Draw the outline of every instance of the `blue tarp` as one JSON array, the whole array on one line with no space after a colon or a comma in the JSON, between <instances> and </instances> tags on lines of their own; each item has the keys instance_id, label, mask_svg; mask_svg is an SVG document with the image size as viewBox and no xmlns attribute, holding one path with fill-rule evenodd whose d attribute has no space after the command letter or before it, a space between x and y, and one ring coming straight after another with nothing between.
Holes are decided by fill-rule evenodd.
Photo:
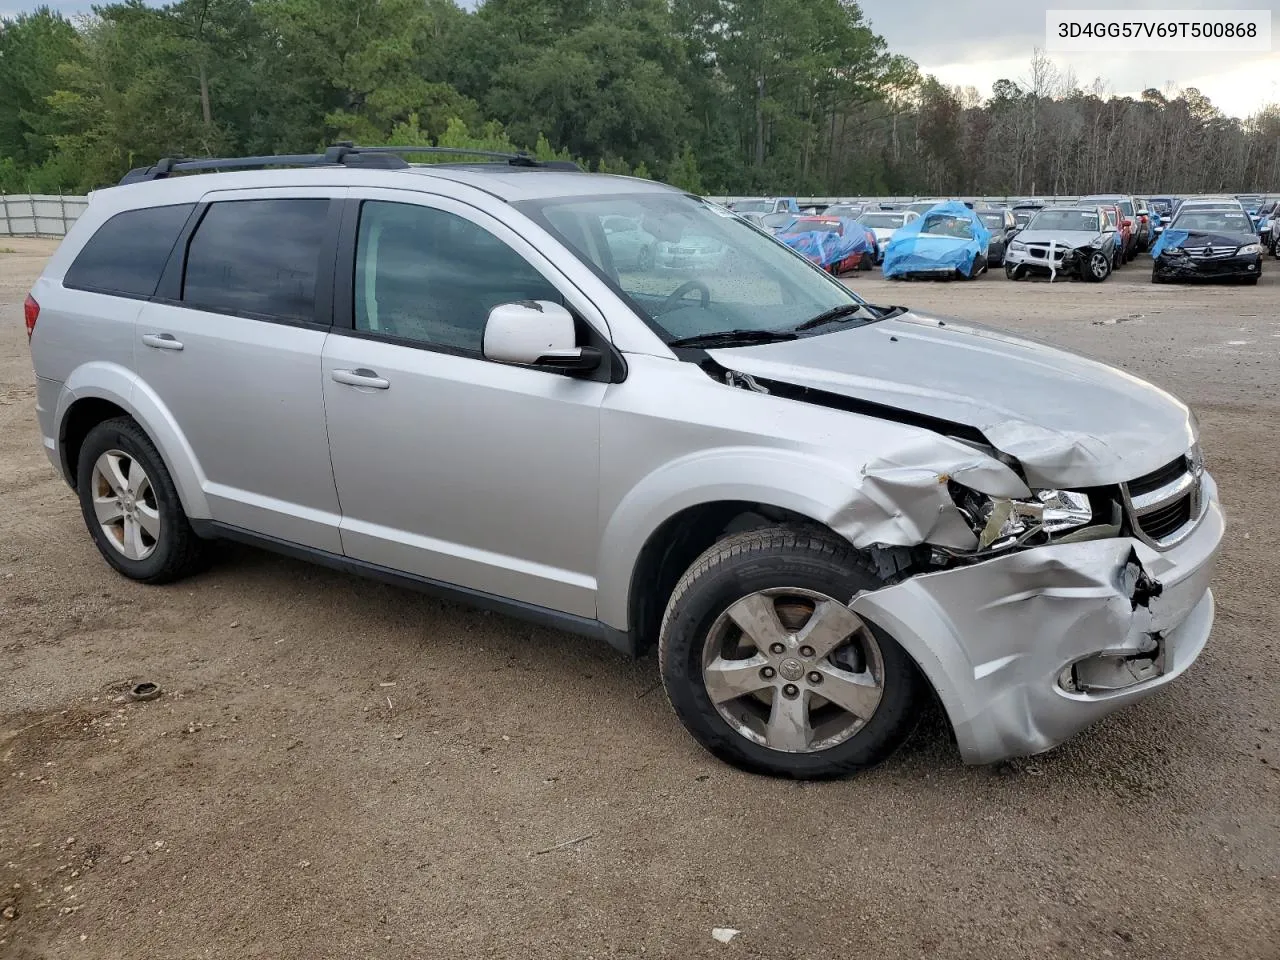
<instances>
[{"instance_id":1,"label":"blue tarp","mask_svg":"<svg viewBox=\"0 0 1280 960\"><path fill-rule=\"evenodd\" d=\"M895 231L884 251L883 274L886 278L916 274L942 274L956 272L969 276L979 254L985 254L992 235L974 211L959 201L947 201L935 205L918 218ZM948 235L963 232L968 236Z\"/></svg>"},{"instance_id":2,"label":"blue tarp","mask_svg":"<svg viewBox=\"0 0 1280 960\"><path fill-rule=\"evenodd\" d=\"M1189 236L1189 231L1181 230L1165 229L1162 233L1150 252L1153 259L1157 259L1166 248L1181 246Z\"/></svg>"},{"instance_id":3,"label":"blue tarp","mask_svg":"<svg viewBox=\"0 0 1280 960\"><path fill-rule=\"evenodd\" d=\"M776 236L781 241L824 268L828 268L843 261L856 253L866 253L870 250L865 229L861 223L849 218L840 218L843 232L825 231L808 231L789 233L786 226L781 228Z\"/></svg>"}]
</instances>

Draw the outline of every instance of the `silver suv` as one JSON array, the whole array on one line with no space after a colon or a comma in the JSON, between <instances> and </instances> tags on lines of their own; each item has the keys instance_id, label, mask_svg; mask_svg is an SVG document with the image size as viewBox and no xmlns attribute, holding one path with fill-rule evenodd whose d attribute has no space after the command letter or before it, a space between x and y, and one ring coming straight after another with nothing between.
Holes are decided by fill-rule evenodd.
<instances>
[{"instance_id":1,"label":"silver suv","mask_svg":"<svg viewBox=\"0 0 1280 960\"><path fill-rule=\"evenodd\" d=\"M311 158L160 164L95 193L26 303L45 450L78 494L89 531L107 562L129 578L156 584L193 573L210 538L233 538L604 639L630 655L657 647L662 680L681 722L713 754L750 770L795 777L837 776L879 762L906 739L929 697L942 704L965 761L986 762L1044 751L1115 709L1153 693L1187 669L1207 642L1214 613L1209 583L1224 526L1214 483L1201 465L1195 417L1174 397L1127 374L1034 342L864 301L790 249L718 206L651 181L579 173L526 159L416 166L380 149L342 147ZM674 251L719 248L717 259L619 257L603 224L621 217ZM172 176L220 164L263 169Z\"/></svg>"}]
</instances>

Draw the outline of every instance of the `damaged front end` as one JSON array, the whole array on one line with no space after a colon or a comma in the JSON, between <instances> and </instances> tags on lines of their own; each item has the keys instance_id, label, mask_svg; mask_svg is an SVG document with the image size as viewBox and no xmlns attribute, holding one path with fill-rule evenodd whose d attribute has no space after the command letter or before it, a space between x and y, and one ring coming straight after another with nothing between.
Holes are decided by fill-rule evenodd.
<instances>
[{"instance_id":1,"label":"damaged front end","mask_svg":"<svg viewBox=\"0 0 1280 960\"><path fill-rule=\"evenodd\" d=\"M966 762L984 763L1046 751L1117 708L1152 693L1187 669L1203 649L1213 621L1213 599L1209 587L1224 527L1215 484L1203 468L1198 443L1158 468L1123 482L1097 483L1106 447L1093 439L1010 421L979 430L863 400L726 370L726 383L928 428L903 435L902 443L864 466L854 495L823 522L868 554L887 585L852 598L851 609L895 638L913 658L939 695Z\"/></svg>"},{"instance_id":2,"label":"damaged front end","mask_svg":"<svg viewBox=\"0 0 1280 960\"><path fill-rule=\"evenodd\" d=\"M961 754L967 762L982 763L1046 751L1112 711L1152 693L1184 672L1202 651L1213 621L1213 600L1209 585L1223 530L1222 515L1213 496L1194 533L1164 553L1128 537L1047 546L1014 552L975 564L922 574L854 598L850 608L897 638L929 677L952 723Z\"/></svg>"}]
</instances>

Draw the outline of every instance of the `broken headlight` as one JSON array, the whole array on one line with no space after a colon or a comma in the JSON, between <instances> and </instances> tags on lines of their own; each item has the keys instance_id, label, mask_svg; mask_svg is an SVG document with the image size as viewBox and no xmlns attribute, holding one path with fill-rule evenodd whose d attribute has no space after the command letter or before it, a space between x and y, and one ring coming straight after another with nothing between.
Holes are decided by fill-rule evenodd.
<instances>
[{"instance_id":1,"label":"broken headlight","mask_svg":"<svg viewBox=\"0 0 1280 960\"><path fill-rule=\"evenodd\" d=\"M951 491L957 506L977 535L979 550L999 550L1020 545L1042 534L1046 537L1089 524L1093 521L1093 511L1088 495L1079 492L1064 490L1041 490L1035 492L1034 499L1026 500L992 497L953 483Z\"/></svg>"}]
</instances>

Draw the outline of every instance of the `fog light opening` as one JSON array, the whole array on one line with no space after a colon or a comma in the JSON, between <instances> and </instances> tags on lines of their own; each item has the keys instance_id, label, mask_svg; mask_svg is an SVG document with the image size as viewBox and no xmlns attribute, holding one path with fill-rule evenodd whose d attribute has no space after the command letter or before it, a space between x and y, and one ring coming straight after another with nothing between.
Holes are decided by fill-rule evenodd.
<instances>
[{"instance_id":1,"label":"fog light opening","mask_svg":"<svg viewBox=\"0 0 1280 960\"><path fill-rule=\"evenodd\" d=\"M1100 653L1079 660L1065 667L1058 676L1058 685L1068 693L1083 694L1114 692L1138 685L1157 678L1165 672L1165 644L1158 634L1149 635L1149 648L1127 655Z\"/></svg>"}]
</instances>

